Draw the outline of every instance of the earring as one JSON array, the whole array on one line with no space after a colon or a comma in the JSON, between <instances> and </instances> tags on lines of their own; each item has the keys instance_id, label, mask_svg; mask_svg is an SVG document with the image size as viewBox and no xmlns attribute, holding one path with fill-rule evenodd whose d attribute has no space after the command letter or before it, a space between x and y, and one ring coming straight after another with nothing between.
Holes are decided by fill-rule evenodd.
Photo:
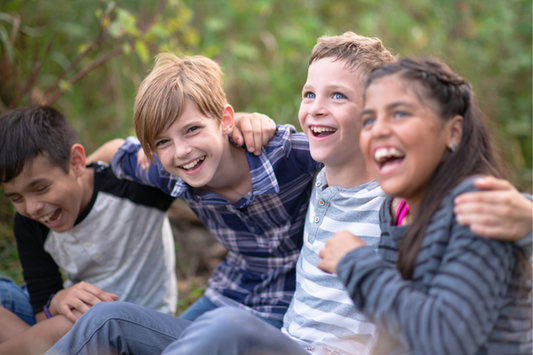
<instances>
[{"instance_id":1,"label":"earring","mask_svg":"<svg viewBox=\"0 0 533 355\"><path fill-rule=\"evenodd\" d=\"M450 143L448 147L452 152L455 152L456 151L458 147L458 143L455 141L454 141Z\"/></svg>"}]
</instances>

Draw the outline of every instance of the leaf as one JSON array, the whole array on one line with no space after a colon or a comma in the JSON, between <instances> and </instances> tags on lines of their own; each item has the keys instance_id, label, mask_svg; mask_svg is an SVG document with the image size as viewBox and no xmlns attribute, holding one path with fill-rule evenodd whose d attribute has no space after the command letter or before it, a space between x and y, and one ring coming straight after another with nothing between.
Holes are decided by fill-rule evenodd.
<instances>
[{"instance_id":1,"label":"leaf","mask_svg":"<svg viewBox=\"0 0 533 355\"><path fill-rule=\"evenodd\" d=\"M139 41L136 41L135 44L135 50L137 54L143 63L147 63L149 59L149 52L146 46L143 42Z\"/></svg>"},{"instance_id":2,"label":"leaf","mask_svg":"<svg viewBox=\"0 0 533 355\"><path fill-rule=\"evenodd\" d=\"M7 32L4 27L0 26L0 40L3 44L8 54L9 60L12 64L13 62L14 55L13 53L13 49L9 39L9 36Z\"/></svg>"}]
</instances>

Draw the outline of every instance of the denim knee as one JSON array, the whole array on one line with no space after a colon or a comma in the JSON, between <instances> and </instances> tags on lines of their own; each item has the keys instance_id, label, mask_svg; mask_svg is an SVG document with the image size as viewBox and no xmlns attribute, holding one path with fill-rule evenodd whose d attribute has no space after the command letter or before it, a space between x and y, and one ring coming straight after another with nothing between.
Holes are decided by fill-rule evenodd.
<instances>
[{"instance_id":1,"label":"denim knee","mask_svg":"<svg viewBox=\"0 0 533 355\"><path fill-rule=\"evenodd\" d=\"M242 309L231 307L221 307L214 310L207 312L196 320L202 323L206 329L206 333L213 335L220 338L230 337L235 339L241 337L247 339L257 335L257 324L263 324L263 322L248 312Z\"/></svg>"}]
</instances>

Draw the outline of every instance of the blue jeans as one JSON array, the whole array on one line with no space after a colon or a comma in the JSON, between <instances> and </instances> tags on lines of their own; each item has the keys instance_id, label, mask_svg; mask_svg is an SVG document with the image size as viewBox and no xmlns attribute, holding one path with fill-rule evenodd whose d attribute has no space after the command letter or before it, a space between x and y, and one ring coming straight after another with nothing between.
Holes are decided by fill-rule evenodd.
<instances>
[{"instance_id":1,"label":"blue jeans","mask_svg":"<svg viewBox=\"0 0 533 355\"><path fill-rule=\"evenodd\" d=\"M126 302L102 302L95 305L78 320L70 331L48 351L45 355L90 355L94 354L117 355L137 354L152 355L196 354L216 355L259 354L278 355L285 354L308 355L304 348L272 326L255 317L243 310L230 307L222 307L206 313L193 322L164 314Z\"/></svg>"},{"instance_id":2,"label":"blue jeans","mask_svg":"<svg viewBox=\"0 0 533 355\"><path fill-rule=\"evenodd\" d=\"M29 294L25 285L20 287L12 280L4 276L0 276L0 305L4 308L15 314L29 325L34 325L36 322L32 306L30 302Z\"/></svg>"},{"instance_id":3,"label":"blue jeans","mask_svg":"<svg viewBox=\"0 0 533 355\"><path fill-rule=\"evenodd\" d=\"M180 315L180 318L185 319L191 321L195 321L198 317L207 312L215 309L219 307L208 299L207 297L203 296ZM282 329L283 322L278 320L273 320L261 317L257 317L261 320L279 329Z\"/></svg>"}]
</instances>

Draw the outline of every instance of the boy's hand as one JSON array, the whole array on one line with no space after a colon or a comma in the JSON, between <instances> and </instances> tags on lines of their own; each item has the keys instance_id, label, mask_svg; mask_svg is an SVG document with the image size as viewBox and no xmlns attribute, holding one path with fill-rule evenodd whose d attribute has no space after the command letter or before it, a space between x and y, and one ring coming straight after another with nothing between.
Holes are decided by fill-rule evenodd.
<instances>
[{"instance_id":1,"label":"boy's hand","mask_svg":"<svg viewBox=\"0 0 533 355\"><path fill-rule=\"evenodd\" d=\"M53 297L49 308L52 315L62 314L68 318L71 322L76 322L79 317L87 311L94 305L100 302L113 301L118 300L118 296L104 291L95 286L85 282L81 282L68 288L60 291Z\"/></svg>"},{"instance_id":2,"label":"boy's hand","mask_svg":"<svg viewBox=\"0 0 533 355\"><path fill-rule=\"evenodd\" d=\"M326 241L324 249L320 250L319 255L321 258L317 265L323 271L330 273L335 273L339 262L346 254L355 249L367 244L361 240L356 236L347 231L339 231L333 235L330 239Z\"/></svg>"},{"instance_id":3,"label":"boy's hand","mask_svg":"<svg viewBox=\"0 0 533 355\"><path fill-rule=\"evenodd\" d=\"M477 235L490 238L507 241L516 241L522 239L532 231L533 217L533 202L519 193L508 181L488 176L474 180L474 185L479 188L486 191L465 193L456 197L454 211L458 223L462 225L469 225L472 232Z\"/></svg>"},{"instance_id":4,"label":"boy's hand","mask_svg":"<svg viewBox=\"0 0 533 355\"><path fill-rule=\"evenodd\" d=\"M235 113L235 125L232 134L232 138L235 143L241 146L245 144L249 152L257 155L261 155L261 146L266 146L276 132L276 125L274 121L265 115L257 113L247 114L249 113Z\"/></svg>"},{"instance_id":5,"label":"boy's hand","mask_svg":"<svg viewBox=\"0 0 533 355\"><path fill-rule=\"evenodd\" d=\"M137 162L138 166L142 166L140 167L145 171L149 168L151 163L150 161L144 152L144 151L142 148L138 151L137 156Z\"/></svg>"}]
</instances>

